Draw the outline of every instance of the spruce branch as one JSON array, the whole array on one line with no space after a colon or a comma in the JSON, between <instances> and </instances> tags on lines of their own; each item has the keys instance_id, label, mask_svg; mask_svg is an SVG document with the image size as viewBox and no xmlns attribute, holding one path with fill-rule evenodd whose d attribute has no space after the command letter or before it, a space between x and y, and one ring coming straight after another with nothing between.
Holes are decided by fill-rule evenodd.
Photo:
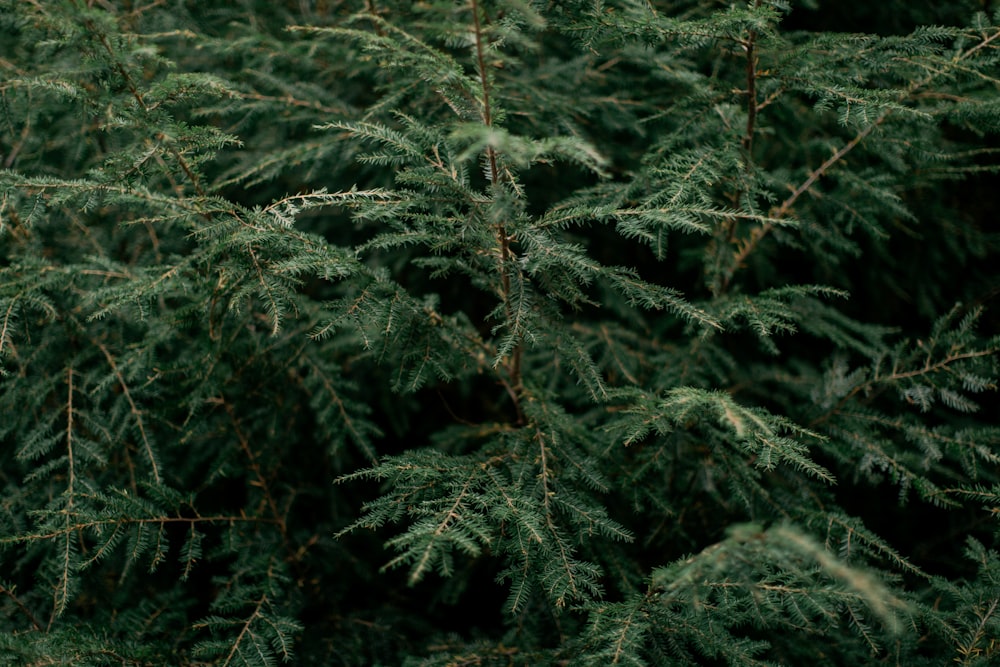
<instances>
[{"instance_id":1,"label":"spruce branch","mask_svg":"<svg viewBox=\"0 0 1000 667\"><path fill-rule=\"evenodd\" d=\"M253 658L248 659L242 656L241 645L245 637L249 636L253 643L252 650L257 653L255 657L263 662L266 661L266 655L258 645L251 629L253 623L261 617L261 612L265 604L268 604L268 597L265 593L256 601L256 605L252 613L246 619L233 643L231 648L224 661L222 667L228 667L239 654L244 664L250 663Z\"/></svg>"},{"instance_id":2,"label":"spruce branch","mask_svg":"<svg viewBox=\"0 0 1000 667\"><path fill-rule=\"evenodd\" d=\"M67 370L66 437L67 459L67 488L65 492L66 503L63 511L65 532L63 536L63 540L58 583L53 588L53 605L46 631L50 630L56 619L65 612L71 596L72 569L75 565L74 558L75 551L71 541L76 537L73 523L74 505L76 498L76 457L73 450L74 424L73 392L73 369L71 365Z\"/></svg>"},{"instance_id":3,"label":"spruce branch","mask_svg":"<svg viewBox=\"0 0 1000 667\"><path fill-rule=\"evenodd\" d=\"M129 406L131 414L136 423L151 470L153 479L157 483L161 483L162 479L157 461L157 457L149 437L143 417L143 412L136 403L129 388L129 384L122 374L114 357L105 345L90 336L90 342L99 349L106 360L116 379Z\"/></svg>"},{"instance_id":4,"label":"spruce branch","mask_svg":"<svg viewBox=\"0 0 1000 667\"><path fill-rule=\"evenodd\" d=\"M241 523L255 524L276 525L278 521L272 518L241 515L211 515L209 516L166 516L86 519L75 521L62 528L37 532L31 532L2 539L2 543L9 544L24 543L47 540L77 535L83 530L93 530L100 535L109 528L116 529L132 526L159 526L165 524L181 524L187 526L202 524L225 524L229 525Z\"/></svg>"},{"instance_id":5,"label":"spruce branch","mask_svg":"<svg viewBox=\"0 0 1000 667\"><path fill-rule=\"evenodd\" d=\"M42 625L32 612L16 594L13 590L0 583L0 594L4 595L13 602L18 609L28 620L31 624L34 630L38 631L42 631Z\"/></svg>"},{"instance_id":6,"label":"spruce branch","mask_svg":"<svg viewBox=\"0 0 1000 667\"><path fill-rule=\"evenodd\" d=\"M908 100L924 93L918 92L937 79L964 69L963 62L989 46L1000 34L999 30L989 34L979 35L980 39L977 44L957 53L946 65L939 69L928 67L930 71L924 78L912 82L897 96L893 104L887 105L875 120L868 124L819 166L811 171L802 182L792 189L791 194L769 213L769 217L783 219L793 214L795 205L802 195L808 193L816 183L887 120L894 110L909 110L904 104ZM774 229L774 223L769 221L751 231L749 238L740 240L733 258L723 276L718 292L722 294L726 292L735 273L741 269L762 240ZM748 130L744 137L744 144L752 141L752 129L751 118L756 122L756 113L759 109L755 96L748 100ZM748 40L745 46L748 61L747 68L748 90L756 77L751 75L751 66L749 62L753 41ZM760 6L760 0L755 0L756 6ZM865 102L859 98L856 102Z\"/></svg>"},{"instance_id":7,"label":"spruce branch","mask_svg":"<svg viewBox=\"0 0 1000 667\"><path fill-rule=\"evenodd\" d=\"M972 350L961 352L953 350L937 361L927 358L922 367L909 370L894 369L887 374L874 373L871 378L853 388L839 400L837 404L810 422L810 427L817 426L826 422L842 412L845 407L860 396L875 397L877 389L895 386L902 380L932 376L940 372L950 372L953 365L964 360L987 359L994 359L1000 349L991 347L986 349ZM988 385L985 387L995 389L995 385Z\"/></svg>"},{"instance_id":8,"label":"spruce branch","mask_svg":"<svg viewBox=\"0 0 1000 667\"><path fill-rule=\"evenodd\" d=\"M688 2L673 14L646 0L544 3L519 0L200 3L0 0L0 311L0 406L11 406L0 420L0 663L265 667L279 663L604 665L982 663L997 657L999 556L984 542L1000 506L1000 431L993 422L1000 339L985 330L996 243L987 223L997 134L996 18L978 14L963 28L958 4L884 0L864 35L828 31L827 17L846 25L866 0L788 13L788 1ZM918 327L958 303L927 332Z\"/></svg>"},{"instance_id":9,"label":"spruce branch","mask_svg":"<svg viewBox=\"0 0 1000 667\"><path fill-rule=\"evenodd\" d=\"M814 186L817 181L842 160L879 126L885 121L889 114L886 110L871 124L865 127L828 158L818 167L811 171L803 182L799 184L783 202L769 213L769 217L780 221L793 213L796 202ZM720 294L726 292L735 273L744 266L750 255L755 251L759 244L774 228L775 224L771 219L751 231L749 238L740 241L729 268L725 273L721 285Z\"/></svg>"},{"instance_id":10,"label":"spruce branch","mask_svg":"<svg viewBox=\"0 0 1000 667\"><path fill-rule=\"evenodd\" d=\"M512 329L515 316L510 271L518 271L510 244L517 239L508 234L507 225L501 220L495 223L495 234L499 245L498 268L500 279L500 295L504 305L507 327ZM481 121L486 128L493 128L492 106L490 98L491 86L485 59L485 38L480 18L480 8L478 0L469 0L472 13L478 75L482 98L481 105ZM501 379L505 389L513 402L516 414L516 420L519 425L525 421L521 405L523 340L518 333L518 338L514 342L511 352L504 362L506 378ZM487 146L485 152L488 168L488 179L491 186L497 193L506 180L498 166L498 158L494 146Z\"/></svg>"},{"instance_id":11,"label":"spruce branch","mask_svg":"<svg viewBox=\"0 0 1000 667\"><path fill-rule=\"evenodd\" d=\"M574 574L575 569L554 518L554 509L552 505L552 499L556 492L550 486L553 481L553 476L548 459L549 454L546 441L548 437L537 424L534 428L534 439L538 447L542 502L546 525L551 535L551 541L555 544L559 554L559 560L568 585L568 589L574 598L580 595ZM565 596L559 595L556 599L556 605L560 607L565 606Z\"/></svg>"},{"instance_id":12,"label":"spruce branch","mask_svg":"<svg viewBox=\"0 0 1000 667\"><path fill-rule=\"evenodd\" d=\"M68 501L67 512L72 511L72 504L75 493L76 473L76 457L73 450L73 442L75 425L73 400L74 396L74 388L73 384L74 372L71 364L66 371L67 378L66 431L67 465L67 491Z\"/></svg>"},{"instance_id":13,"label":"spruce branch","mask_svg":"<svg viewBox=\"0 0 1000 667\"><path fill-rule=\"evenodd\" d=\"M975 606L973 611L976 621L974 626L956 648L957 653L961 658L960 664L966 667L979 663L979 658L984 654L988 656L996 653L995 640L991 640L986 649L980 648L981 644L985 643L989 631L987 629L990 624L995 624L994 617L1000 613L1000 598L993 598Z\"/></svg>"},{"instance_id":14,"label":"spruce branch","mask_svg":"<svg viewBox=\"0 0 1000 667\"><path fill-rule=\"evenodd\" d=\"M308 352L303 352L303 358L313 373L320 378L321 384L334 404L340 417L356 445L361 449L372 465L378 465L378 458L368 433L372 429L353 416L345 399L334 385L332 378L322 367L321 363Z\"/></svg>"},{"instance_id":15,"label":"spruce branch","mask_svg":"<svg viewBox=\"0 0 1000 667\"><path fill-rule=\"evenodd\" d=\"M125 66L112 46L107 36L91 18L85 18L83 24L90 35L98 41L108 57L114 69L120 76L141 110L148 114L151 110L136 82ZM199 179L181 153L173 146L169 146L168 150L181 168L199 197L204 197L205 193ZM162 141L167 137L162 133L158 133L157 139ZM77 5L78 0L72 0L73 4Z\"/></svg>"},{"instance_id":16,"label":"spruce branch","mask_svg":"<svg viewBox=\"0 0 1000 667\"><path fill-rule=\"evenodd\" d=\"M460 520L463 516L459 511L468 492L470 484L477 472L474 468L457 494L451 507L445 511L440 521L435 527L424 549L416 559L416 563L412 566L409 578L411 585L420 581L423 577L431 563L434 556L439 547L439 541L454 521ZM392 568L396 563L404 559L410 559L409 554L395 558L385 565L386 569Z\"/></svg>"},{"instance_id":17,"label":"spruce branch","mask_svg":"<svg viewBox=\"0 0 1000 667\"><path fill-rule=\"evenodd\" d=\"M240 445L241 450L246 457L255 478L253 485L261 489L265 502L278 529L281 534L282 540L289 550L293 550L289 535L285 517L283 513L279 511L269 483L262 470L257 457L254 453L246 436L240 426L239 420L232 404L224 398L220 399L229 418L234 432Z\"/></svg>"}]
</instances>

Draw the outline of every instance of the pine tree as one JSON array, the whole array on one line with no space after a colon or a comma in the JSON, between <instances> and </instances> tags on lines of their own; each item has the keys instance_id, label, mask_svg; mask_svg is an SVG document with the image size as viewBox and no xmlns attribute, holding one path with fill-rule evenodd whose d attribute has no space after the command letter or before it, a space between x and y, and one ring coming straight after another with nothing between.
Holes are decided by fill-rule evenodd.
<instances>
[{"instance_id":1,"label":"pine tree","mask_svg":"<svg viewBox=\"0 0 1000 667\"><path fill-rule=\"evenodd\" d=\"M1000 12L979 0L913 8L911 3L809 2L434 0L204 1L0 0L0 475L0 665L863 665L989 665L1000 656L1000 467L996 231L990 228L1000 128Z\"/></svg>"}]
</instances>

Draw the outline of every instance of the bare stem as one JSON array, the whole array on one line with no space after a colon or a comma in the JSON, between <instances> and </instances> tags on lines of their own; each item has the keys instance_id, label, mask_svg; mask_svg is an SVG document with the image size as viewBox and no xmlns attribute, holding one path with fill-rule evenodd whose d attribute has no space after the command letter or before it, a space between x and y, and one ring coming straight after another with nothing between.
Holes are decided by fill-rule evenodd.
<instances>
[{"instance_id":1,"label":"bare stem","mask_svg":"<svg viewBox=\"0 0 1000 667\"><path fill-rule=\"evenodd\" d=\"M756 45L758 34L756 30L751 30L744 45L746 53L746 62L745 66L747 91L747 116L746 129L742 144L749 157L752 147L758 108L756 85L756 75L758 59ZM756 0L755 7L759 7L762 0Z\"/></svg>"},{"instance_id":2,"label":"bare stem","mask_svg":"<svg viewBox=\"0 0 1000 667\"><path fill-rule=\"evenodd\" d=\"M6 595L18 608L27 618L36 631L41 631L42 627L39 621L23 602L15 595L13 591L0 584L0 594Z\"/></svg>"}]
</instances>

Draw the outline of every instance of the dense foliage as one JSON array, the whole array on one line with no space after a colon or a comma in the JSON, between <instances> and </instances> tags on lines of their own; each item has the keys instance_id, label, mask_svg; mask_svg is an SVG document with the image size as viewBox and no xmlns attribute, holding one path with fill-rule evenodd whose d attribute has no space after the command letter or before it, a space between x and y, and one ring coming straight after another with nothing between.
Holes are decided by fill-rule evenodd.
<instances>
[{"instance_id":1,"label":"dense foliage","mask_svg":"<svg viewBox=\"0 0 1000 667\"><path fill-rule=\"evenodd\" d=\"M0 665L777 665L989 665L1000 659L1000 425L995 211L1000 123L1000 16L983 0L943 3L672 0L274 0L0 0Z\"/></svg>"}]
</instances>

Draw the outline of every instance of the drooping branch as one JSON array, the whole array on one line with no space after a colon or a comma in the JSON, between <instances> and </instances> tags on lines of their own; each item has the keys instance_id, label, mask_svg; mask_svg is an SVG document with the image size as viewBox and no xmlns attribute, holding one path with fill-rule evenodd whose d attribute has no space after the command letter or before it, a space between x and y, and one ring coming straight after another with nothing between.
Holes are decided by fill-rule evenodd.
<instances>
[{"instance_id":1,"label":"drooping branch","mask_svg":"<svg viewBox=\"0 0 1000 667\"><path fill-rule=\"evenodd\" d=\"M233 407L232 403L222 398L221 401L233 427L234 432L239 442L241 450L246 457L251 471L256 479L251 484L260 488L267 506L281 534L284 544L290 549L290 542L284 514L279 511L274 495L257 458L250 445L249 440L241 428L240 421Z\"/></svg>"},{"instance_id":2,"label":"drooping branch","mask_svg":"<svg viewBox=\"0 0 1000 667\"><path fill-rule=\"evenodd\" d=\"M122 393L129 405L130 412L134 418L148 458L155 483L162 483L162 477L158 467L156 456L148 436L143 416L143 412L136 403L131 393L127 383L113 356L105 345L92 338L93 343L98 347L104 356L117 380Z\"/></svg>"}]
</instances>

